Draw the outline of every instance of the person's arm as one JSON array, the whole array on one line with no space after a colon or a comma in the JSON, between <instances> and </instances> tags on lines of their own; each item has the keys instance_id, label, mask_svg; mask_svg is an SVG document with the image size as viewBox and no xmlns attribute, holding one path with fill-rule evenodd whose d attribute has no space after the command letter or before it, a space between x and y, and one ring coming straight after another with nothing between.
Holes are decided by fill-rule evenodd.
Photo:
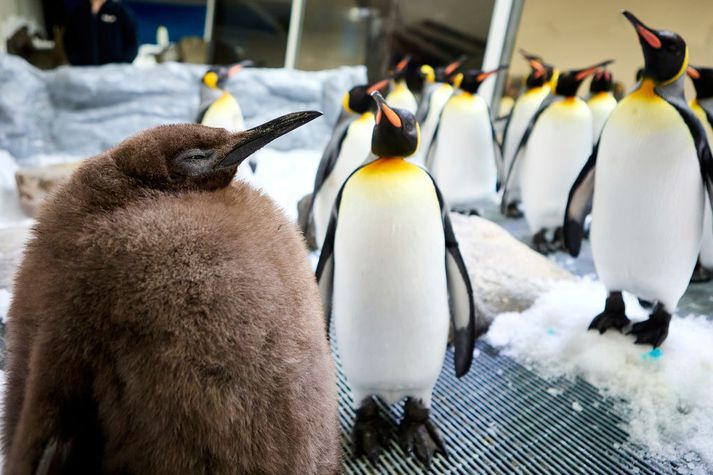
<instances>
[{"instance_id":1,"label":"person's arm","mask_svg":"<svg viewBox=\"0 0 713 475\"><path fill-rule=\"evenodd\" d=\"M134 60L138 52L138 38L136 22L131 12L123 5L119 4L121 11L120 25L122 36L122 45L123 49L122 54L122 61L130 63Z\"/></svg>"}]
</instances>

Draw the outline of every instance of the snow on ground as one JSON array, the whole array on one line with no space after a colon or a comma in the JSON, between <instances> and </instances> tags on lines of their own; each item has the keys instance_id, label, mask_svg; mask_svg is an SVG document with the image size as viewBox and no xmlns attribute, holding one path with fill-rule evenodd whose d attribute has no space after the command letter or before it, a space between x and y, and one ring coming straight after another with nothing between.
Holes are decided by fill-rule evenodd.
<instances>
[{"instance_id":1,"label":"snow on ground","mask_svg":"<svg viewBox=\"0 0 713 475\"><path fill-rule=\"evenodd\" d=\"M577 282L558 284L553 290L539 298L533 306L525 312L500 314L495 320L486 337L492 345L504 348L504 352L550 380L563 375L573 378L578 376L597 387L605 395L622 401L620 406L629 421L625 428L633 442L643 444L658 456L682 458L689 457L694 450L709 464L713 464L713 322L703 316L673 317L668 338L659 349L653 350L651 346L635 345L633 337L610 331L603 335L587 329L592 318L603 310L606 293L600 282L584 279ZM627 314L634 321L644 320L648 315L631 296L626 296Z\"/></svg>"}]
</instances>

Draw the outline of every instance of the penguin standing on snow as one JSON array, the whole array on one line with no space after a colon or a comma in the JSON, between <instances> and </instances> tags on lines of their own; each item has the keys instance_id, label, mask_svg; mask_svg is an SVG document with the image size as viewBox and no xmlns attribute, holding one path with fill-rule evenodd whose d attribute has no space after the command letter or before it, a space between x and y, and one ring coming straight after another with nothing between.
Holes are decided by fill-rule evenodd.
<instances>
[{"instance_id":1,"label":"penguin standing on snow","mask_svg":"<svg viewBox=\"0 0 713 475\"><path fill-rule=\"evenodd\" d=\"M617 101L613 93L614 87L612 75L609 70L602 68L593 74L590 86L590 96L586 102L592 112L593 124L593 140L595 144L598 140L603 126L609 116L616 106Z\"/></svg>"},{"instance_id":2,"label":"penguin standing on snow","mask_svg":"<svg viewBox=\"0 0 713 475\"><path fill-rule=\"evenodd\" d=\"M425 166L425 156L429 148L440 119L442 110L454 91L453 87L449 82L465 58L461 58L443 67L433 68L428 65L423 65L421 69L425 82L424 91L417 111L415 115L421 130L421 138L419 148L411 160L421 166Z\"/></svg>"},{"instance_id":3,"label":"penguin standing on snow","mask_svg":"<svg viewBox=\"0 0 713 475\"><path fill-rule=\"evenodd\" d=\"M584 219L591 206L592 218L590 237L594 262L598 275L609 292L604 311L593 320L590 327L602 333L611 328L621 330L629 325L621 292L627 291L642 299L657 303L648 320L634 324L629 333L636 335L636 343L658 346L665 340L672 314L686 289L700 249L706 195L704 186L713 187L713 160L702 125L684 99L683 82L688 60L688 49L683 39L674 32L649 28L629 12L623 11L637 32L645 60L643 77L635 90L620 101L604 126L599 142L571 189L565 221L565 243L571 254L576 256L580 249Z\"/></svg>"},{"instance_id":4,"label":"penguin standing on snow","mask_svg":"<svg viewBox=\"0 0 713 475\"><path fill-rule=\"evenodd\" d=\"M243 114L239 104L233 95L224 89L228 80L246 66L252 65L251 61L247 60L232 66L216 66L211 68L202 76L201 83L199 113L196 123L207 126L223 128L231 132L238 132L245 129ZM237 177L250 180L255 170L256 162L250 161L239 168Z\"/></svg>"},{"instance_id":5,"label":"penguin standing on snow","mask_svg":"<svg viewBox=\"0 0 713 475\"><path fill-rule=\"evenodd\" d=\"M562 248L561 226L567 202L567 194L583 165L591 153L593 137L592 114L584 101L577 96L577 91L583 80L601 67L611 63L610 60L587 68L569 71L559 76L554 93L546 98L531 120L522 138L510 167L502 200L501 211L510 203L509 190L513 180L513 170L522 160L520 181L524 214L533 236L533 246L539 252L545 254ZM548 232L554 232L552 239L548 239Z\"/></svg>"},{"instance_id":6,"label":"penguin standing on snow","mask_svg":"<svg viewBox=\"0 0 713 475\"><path fill-rule=\"evenodd\" d=\"M439 185L447 202L452 209L471 214L478 214L476 205L494 194L496 190L498 173L501 161L501 151L496 136L488 103L476 93L483 81L508 67L502 66L492 71L469 70L454 77L454 85L459 91L454 93L444 107L428 153L427 167Z\"/></svg>"},{"instance_id":7,"label":"penguin standing on snow","mask_svg":"<svg viewBox=\"0 0 713 475\"><path fill-rule=\"evenodd\" d=\"M435 451L445 453L445 446L428 417L432 391L443 364L451 320L454 327L456 376L467 374L472 361L476 326L472 287L451 226L447 209L435 183L426 170L403 159L416 151L419 138L418 126L412 113L390 107L379 94L374 93L379 108L373 133L372 151L379 158L355 171L345 183L337 199L317 269L317 276L327 316L335 320L337 348L356 404L356 419L352 435L354 456L366 455L376 461L381 450L382 436L386 423L379 415L374 396L392 404L406 398L404 417L398 429L400 443L406 452L414 451L419 459L428 464Z\"/></svg>"},{"instance_id":8,"label":"penguin standing on snow","mask_svg":"<svg viewBox=\"0 0 713 475\"><path fill-rule=\"evenodd\" d=\"M370 96L371 92L383 90L388 84L389 80L383 80L371 85L364 85L356 86L344 95L343 107L352 113L352 118L343 123L336 126L334 133L324 152L316 174L311 203L307 217L307 226L311 218L314 224L317 247L321 248L326 233L335 199L344 182L353 171L365 162L369 158L371 151L371 140L374 124L374 102Z\"/></svg>"},{"instance_id":9,"label":"penguin standing on snow","mask_svg":"<svg viewBox=\"0 0 713 475\"><path fill-rule=\"evenodd\" d=\"M395 108L405 109L413 114L417 113L418 104L414 95L408 87L406 79L407 69L411 60L411 56L407 56L397 63L392 75L392 86L386 98L387 102Z\"/></svg>"},{"instance_id":10,"label":"penguin standing on snow","mask_svg":"<svg viewBox=\"0 0 713 475\"><path fill-rule=\"evenodd\" d=\"M526 79L525 90L517 99L507 120L503 134L502 154L503 162L499 179L501 183L505 183L506 175L510 169L522 137L530 121L539 108L545 98L550 94L555 75L555 68L551 65L547 64L539 57L520 50L532 70ZM523 213L519 210L520 196L520 166L513 168L510 187L508 191L509 201L506 205L504 211L505 216L515 218L521 217Z\"/></svg>"},{"instance_id":11,"label":"penguin standing on snow","mask_svg":"<svg viewBox=\"0 0 713 475\"><path fill-rule=\"evenodd\" d=\"M697 97L688 104L705 129L709 147L713 140L713 68L707 68L688 66L687 73L694 85ZM706 209L704 215L704 224L700 255L691 279L691 283L698 283L707 282L713 279L713 226L710 202L706 199Z\"/></svg>"},{"instance_id":12,"label":"penguin standing on snow","mask_svg":"<svg viewBox=\"0 0 713 475\"><path fill-rule=\"evenodd\" d=\"M300 235L275 204L246 183L231 183L240 162L274 139L320 115L309 111L284 116L239 134L197 125L169 125L150 129L85 162L42 209L18 273L8 323L7 389L4 407L4 474L62 473L193 474L202 473L337 473L340 465L339 430L335 372L324 331L320 298Z\"/></svg>"}]
</instances>

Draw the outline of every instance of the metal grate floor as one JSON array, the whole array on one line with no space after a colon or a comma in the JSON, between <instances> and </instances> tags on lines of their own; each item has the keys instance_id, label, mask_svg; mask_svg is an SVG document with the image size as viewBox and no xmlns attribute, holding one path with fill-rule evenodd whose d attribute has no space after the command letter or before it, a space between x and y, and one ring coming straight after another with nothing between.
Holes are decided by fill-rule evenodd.
<instances>
[{"instance_id":1,"label":"metal grate floor","mask_svg":"<svg viewBox=\"0 0 713 475\"><path fill-rule=\"evenodd\" d=\"M477 344L479 353L468 375L458 381L453 374L453 355L450 349L434 392L432 416L447 444L449 457L435 456L429 474L575 474L621 474L625 473L648 474L682 473L686 464L662 463L652 458L642 449L627 443L628 435L620 427L623 420L613 407L613 401L603 399L595 388L582 380L546 381L483 342ZM365 458L352 460L349 436L354 418L350 391L337 357L340 398L340 416L344 454L344 472L348 474L416 474L426 472L415 458L406 456L396 443L395 431L402 414L401 404L389 408L380 403L383 414L387 415L392 425L391 445L382 455L376 467Z\"/></svg>"}]
</instances>

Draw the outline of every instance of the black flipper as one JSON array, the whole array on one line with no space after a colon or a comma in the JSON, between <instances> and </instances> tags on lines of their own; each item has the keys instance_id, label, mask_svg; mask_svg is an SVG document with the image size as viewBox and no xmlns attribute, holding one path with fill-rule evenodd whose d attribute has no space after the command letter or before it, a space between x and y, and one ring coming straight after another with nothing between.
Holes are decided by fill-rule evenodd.
<instances>
[{"instance_id":1,"label":"black flipper","mask_svg":"<svg viewBox=\"0 0 713 475\"><path fill-rule=\"evenodd\" d=\"M303 221L299 223L301 229L305 230L308 229L313 215L314 200L321 187L335 166L341 149L342 144L346 136L349 127L357 117L349 117L345 118L340 115L340 120L335 126L332 136L324 151L318 167L312 193L307 211L303 217Z\"/></svg>"},{"instance_id":2,"label":"black flipper","mask_svg":"<svg viewBox=\"0 0 713 475\"><path fill-rule=\"evenodd\" d=\"M503 190L501 205L501 212L504 214L509 203L508 190L511 186L510 181L512 177L515 164L520 156L522 150L526 145L533 130L539 118L544 111L555 102L557 101L559 96L552 94L550 94L543 100L538 109L531 119L514 154L508 170L504 171L505 177L504 183L502 184Z\"/></svg>"},{"instance_id":3,"label":"black flipper","mask_svg":"<svg viewBox=\"0 0 713 475\"><path fill-rule=\"evenodd\" d=\"M494 147L494 151L495 161L497 173L497 177L496 192L503 186L502 177L504 173L504 162L502 150L502 144L498 142L495 128L493 120L491 111L489 106L487 106L488 116L490 123L493 143Z\"/></svg>"},{"instance_id":4,"label":"black flipper","mask_svg":"<svg viewBox=\"0 0 713 475\"><path fill-rule=\"evenodd\" d=\"M564 245L568 252L575 258L579 255L581 248L581 244L584 234L584 220L591 210L594 187L595 166L598 152L599 142L593 148L592 153L578 176L569 192L564 221L563 230Z\"/></svg>"},{"instance_id":5,"label":"black flipper","mask_svg":"<svg viewBox=\"0 0 713 475\"><path fill-rule=\"evenodd\" d=\"M450 221L448 207L433 177L431 177L439 201L442 217L446 248L446 269L448 285L450 312L454 329L455 365L455 373L457 377L461 377L468 373L472 363L476 337L476 317L473 290L469 275L460 251L458 243Z\"/></svg>"}]
</instances>

